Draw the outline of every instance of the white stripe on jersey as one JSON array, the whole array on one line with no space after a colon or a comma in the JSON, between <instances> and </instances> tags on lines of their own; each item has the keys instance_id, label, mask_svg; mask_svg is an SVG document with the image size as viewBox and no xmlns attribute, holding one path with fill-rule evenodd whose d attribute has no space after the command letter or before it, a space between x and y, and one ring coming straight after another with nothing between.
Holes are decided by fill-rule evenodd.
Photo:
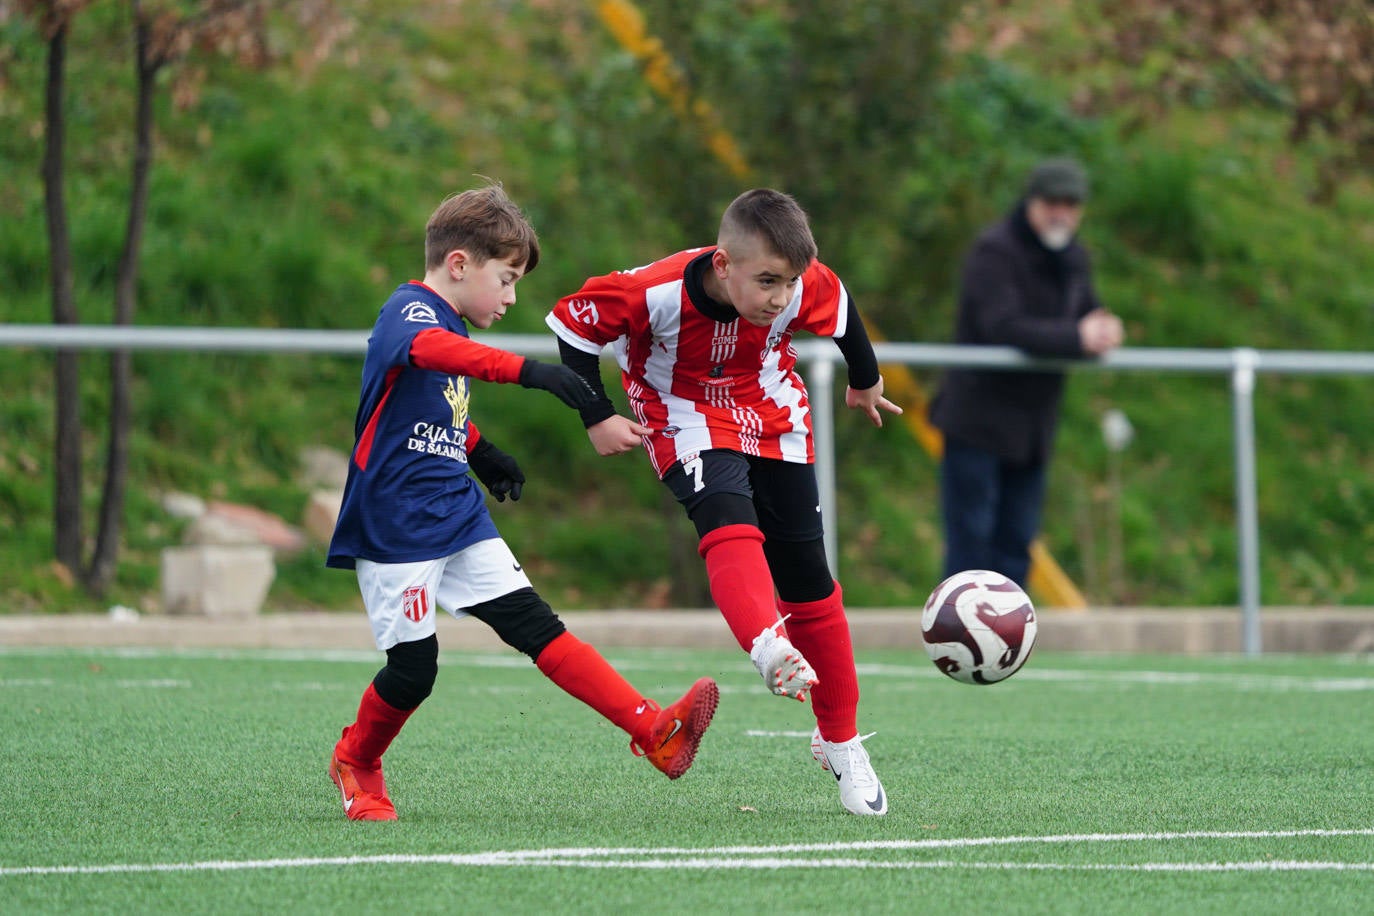
<instances>
[{"instance_id":1,"label":"white stripe on jersey","mask_svg":"<svg viewBox=\"0 0 1374 916\"><path fill-rule=\"evenodd\" d=\"M847 329L847 319L849 308L849 295L844 285L837 279L839 286L839 292L838 311L836 329L831 337L838 338L844 337Z\"/></svg>"},{"instance_id":2,"label":"white stripe on jersey","mask_svg":"<svg viewBox=\"0 0 1374 916\"><path fill-rule=\"evenodd\" d=\"M643 378L653 390L646 390L636 384L630 394L649 402L658 401L666 412L666 427L676 427L677 431L671 438L677 460L682 460L712 447L710 433L704 417L693 402L672 393L673 372L677 362L683 303L683 282L679 280L648 288L645 296L653 342L643 368ZM650 457L660 477L668 468L661 465L650 448ZM627 366L628 354L626 350L621 363L622 367ZM663 429L655 429L656 433L662 434Z\"/></svg>"},{"instance_id":3,"label":"white stripe on jersey","mask_svg":"<svg viewBox=\"0 0 1374 916\"><path fill-rule=\"evenodd\" d=\"M652 342L643 369L644 380L653 388L662 393L670 392L672 388L673 369L676 362L681 322L682 280L648 288L646 292L646 304L649 314L649 326L652 336ZM622 363L622 367L628 369L628 363Z\"/></svg>"},{"instance_id":4,"label":"white stripe on jersey","mask_svg":"<svg viewBox=\"0 0 1374 916\"><path fill-rule=\"evenodd\" d=\"M792 430L778 437L778 445L785 460L805 463L807 459L807 442L809 434L806 422L808 410L802 403L806 391L791 383L789 373L780 369L781 349L775 348L765 352L759 374L759 385L764 397L787 411ZM770 332L780 334L785 333L789 325L799 314L803 295L803 282L798 282L794 295L786 307L773 322ZM789 340L786 350L792 364L796 362L796 353Z\"/></svg>"},{"instance_id":5,"label":"white stripe on jersey","mask_svg":"<svg viewBox=\"0 0 1374 916\"><path fill-rule=\"evenodd\" d=\"M684 460L712 448L711 433L702 414L697 410L692 402L675 395L660 393L662 402L667 409L670 426L676 426L680 430L671 438L676 461ZM657 468L661 475L668 467ZM692 425L684 425L684 419Z\"/></svg>"},{"instance_id":6,"label":"white stripe on jersey","mask_svg":"<svg viewBox=\"0 0 1374 916\"><path fill-rule=\"evenodd\" d=\"M718 365L725 363L734 356L737 348L739 321L741 320L737 318L729 323L716 323L712 332L710 359L711 363Z\"/></svg>"},{"instance_id":7,"label":"white stripe on jersey","mask_svg":"<svg viewBox=\"0 0 1374 916\"><path fill-rule=\"evenodd\" d=\"M752 409L736 408L732 412L732 417L739 427L738 432L740 439L740 449L744 454L752 456L760 456L760 439L763 425L756 411Z\"/></svg>"},{"instance_id":8,"label":"white stripe on jersey","mask_svg":"<svg viewBox=\"0 0 1374 916\"><path fill-rule=\"evenodd\" d=\"M785 460L803 462L807 461L807 449L808 431L806 422L808 410L802 403L805 391L790 383L789 375L780 369L780 351L774 350L768 353L760 373L760 384L769 399L782 408L787 409L792 430L779 436L779 445ZM787 349L789 355L795 360L795 351L789 341Z\"/></svg>"}]
</instances>

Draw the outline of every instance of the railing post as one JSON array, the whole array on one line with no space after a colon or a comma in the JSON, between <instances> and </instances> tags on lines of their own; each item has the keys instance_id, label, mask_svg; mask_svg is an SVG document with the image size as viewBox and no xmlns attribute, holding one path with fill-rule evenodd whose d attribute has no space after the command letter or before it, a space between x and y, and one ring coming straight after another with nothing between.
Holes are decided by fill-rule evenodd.
<instances>
[{"instance_id":1,"label":"railing post","mask_svg":"<svg viewBox=\"0 0 1374 916\"><path fill-rule=\"evenodd\" d=\"M837 539L838 522L835 494L835 451L833 391L834 364L829 354L823 356L818 353L809 365L806 378L809 395L814 438L815 464L822 518L825 526L823 538L825 552L832 577L839 579Z\"/></svg>"},{"instance_id":2,"label":"railing post","mask_svg":"<svg viewBox=\"0 0 1374 916\"><path fill-rule=\"evenodd\" d=\"M1262 650L1260 615L1260 580L1256 465L1253 396L1255 384L1255 371L1259 361L1259 352L1250 348L1238 348L1233 351L1233 368L1232 373L1234 450L1240 596L1242 615L1242 644L1246 656L1258 656Z\"/></svg>"}]
</instances>

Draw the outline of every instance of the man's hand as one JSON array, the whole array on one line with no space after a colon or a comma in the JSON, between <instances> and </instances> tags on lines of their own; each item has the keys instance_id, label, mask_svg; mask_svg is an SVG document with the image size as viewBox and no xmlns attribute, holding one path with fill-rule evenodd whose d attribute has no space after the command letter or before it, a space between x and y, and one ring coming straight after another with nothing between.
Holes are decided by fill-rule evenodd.
<instances>
[{"instance_id":1,"label":"man's hand","mask_svg":"<svg viewBox=\"0 0 1374 916\"><path fill-rule=\"evenodd\" d=\"M1078 329L1081 346L1086 354L1097 356L1116 348L1123 342L1124 336L1123 326L1119 317L1102 309L1096 309L1084 316L1078 323Z\"/></svg>"},{"instance_id":2,"label":"man's hand","mask_svg":"<svg viewBox=\"0 0 1374 916\"><path fill-rule=\"evenodd\" d=\"M526 479L513 457L496 447L487 438L482 438L468 456L469 467L494 498L503 503L508 493L514 502L519 500Z\"/></svg>"},{"instance_id":3,"label":"man's hand","mask_svg":"<svg viewBox=\"0 0 1374 916\"><path fill-rule=\"evenodd\" d=\"M549 364L526 358L519 375L519 382L523 387L547 390L554 394L570 407L580 409L589 405L595 400L595 395L585 380L580 377L576 372L564 365Z\"/></svg>"},{"instance_id":4,"label":"man's hand","mask_svg":"<svg viewBox=\"0 0 1374 916\"><path fill-rule=\"evenodd\" d=\"M857 390L847 386L845 397L846 406L852 409L862 409L868 416L875 426L882 427L883 421L879 409L898 415L903 414L903 409L890 401L883 396L884 385L881 375L877 384L867 389Z\"/></svg>"},{"instance_id":5,"label":"man's hand","mask_svg":"<svg viewBox=\"0 0 1374 916\"><path fill-rule=\"evenodd\" d=\"M616 414L588 428L587 433L598 454L602 456L609 456L627 452L642 444L642 437L650 435L653 430L623 416Z\"/></svg>"}]
</instances>

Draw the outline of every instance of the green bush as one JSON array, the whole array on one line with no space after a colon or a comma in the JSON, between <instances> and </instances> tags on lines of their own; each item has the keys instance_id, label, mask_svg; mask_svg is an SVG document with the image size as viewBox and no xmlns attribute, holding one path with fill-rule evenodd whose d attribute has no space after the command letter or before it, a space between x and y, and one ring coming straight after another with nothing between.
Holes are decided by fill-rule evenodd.
<instances>
[{"instance_id":1,"label":"green bush","mask_svg":"<svg viewBox=\"0 0 1374 916\"><path fill-rule=\"evenodd\" d=\"M1094 211L1101 209L1112 230L1139 250L1152 252L1187 267L1200 263L1206 255L1207 245L1201 202L1197 187L1196 167L1189 154L1147 148L1114 162L1105 163L1098 168L1097 197L1093 203Z\"/></svg>"}]
</instances>

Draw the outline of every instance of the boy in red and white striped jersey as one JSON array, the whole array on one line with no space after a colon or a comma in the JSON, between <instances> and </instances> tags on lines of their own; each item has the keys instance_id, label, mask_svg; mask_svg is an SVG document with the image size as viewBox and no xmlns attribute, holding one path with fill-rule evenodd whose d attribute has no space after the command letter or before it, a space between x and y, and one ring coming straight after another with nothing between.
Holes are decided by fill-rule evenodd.
<instances>
[{"instance_id":1,"label":"boy in red and white striped jersey","mask_svg":"<svg viewBox=\"0 0 1374 916\"><path fill-rule=\"evenodd\" d=\"M857 730L858 683L841 589L827 567L815 472L809 399L791 340L798 330L835 339L847 363L846 403L882 426L882 410L899 415L902 409L885 398L877 362L857 310L839 277L816 259L817 249L805 213L790 195L756 188L735 199L723 214L716 246L679 252L651 264L590 279L579 291L560 300L546 320L560 340L561 360L585 379L599 397L580 412L593 446L604 457L644 446L656 472L683 506L697 529L714 602L772 691L804 701L809 691L818 725L812 743L813 756L838 778L843 807L856 814L885 814L888 804ZM634 419L618 415L600 380L599 353L607 344L614 349Z\"/></svg>"}]
</instances>

